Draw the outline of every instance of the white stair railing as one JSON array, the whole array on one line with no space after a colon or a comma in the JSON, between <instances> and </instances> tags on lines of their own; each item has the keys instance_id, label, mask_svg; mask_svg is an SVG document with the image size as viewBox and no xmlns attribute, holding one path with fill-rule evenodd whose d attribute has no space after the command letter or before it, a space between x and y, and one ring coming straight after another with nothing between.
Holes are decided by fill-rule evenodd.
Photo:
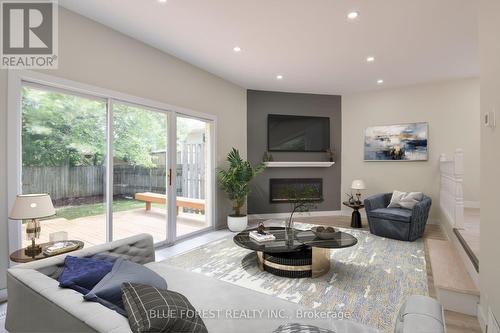
<instances>
[{"instance_id":1,"label":"white stair railing","mask_svg":"<svg viewBox=\"0 0 500 333\"><path fill-rule=\"evenodd\" d=\"M440 206L443 213L447 216L448 220L452 223L452 227L457 228L463 228L464 224L464 209L463 186L463 177L464 171L463 167L464 155L462 149L456 149L453 158L449 158L444 154L440 154Z\"/></svg>"}]
</instances>

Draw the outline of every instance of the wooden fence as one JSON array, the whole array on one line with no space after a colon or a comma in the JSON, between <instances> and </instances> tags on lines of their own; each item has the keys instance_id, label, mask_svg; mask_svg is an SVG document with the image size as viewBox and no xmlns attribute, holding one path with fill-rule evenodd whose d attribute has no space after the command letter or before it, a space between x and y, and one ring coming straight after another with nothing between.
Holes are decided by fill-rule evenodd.
<instances>
[{"instance_id":1,"label":"wooden fence","mask_svg":"<svg viewBox=\"0 0 500 333\"><path fill-rule=\"evenodd\" d=\"M79 166L73 167L61 166L59 167L23 167L22 175L23 193L49 193L54 201L59 202L70 199L101 196L105 194L105 185L106 171L104 166ZM133 197L136 192L153 192L166 193L167 173L165 166L161 166L154 168L147 168L139 166L121 165L115 165L113 175L113 195ZM203 167L187 163L186 165L178 163L175 174L177 178L177 195L197 199L205 199L205 180ZM188 162L197 160L190 158Z\"/></svg>"},{"instance_id":2,"label":"wooden fence","mask_svg":"<svg viewBox=\"0 0 500 333\"><path fill-rule=\"evenodd\" d=\"M52 199L56 201L68 198L73 198L97 196L101 196L104 194L105 182L105 168L100 166L82 166L74 167L60 166L58 167L23 167L22 177L23 193L49 193Z\"/></svg>"},{"instance_id":3,"label":"wooden fence","mask_svg":"<svg viewBox=\"0 0 500 333\"><path fill-rule=\"evenodd\" d=\"M182 164L180 165L181 169L181 176L176 179L182 180L182 185L180 180L177 185L181 185L182 191L183 192L182 196L190 198L196 198L205 199L205 179L204 175L205 161L205 143L184 143L181 153L181 158ZM176 172L180 172L178 168Z\"/></svg>"}]
</instances>

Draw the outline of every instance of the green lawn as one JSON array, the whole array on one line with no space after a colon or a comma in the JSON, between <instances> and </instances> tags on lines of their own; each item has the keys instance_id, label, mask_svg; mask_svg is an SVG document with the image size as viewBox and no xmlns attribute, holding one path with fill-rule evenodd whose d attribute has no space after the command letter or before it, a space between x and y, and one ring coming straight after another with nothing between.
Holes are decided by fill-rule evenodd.
<instances>
[{"instance_id":1,"label":"green lawn","mask_svg":"<svg viewBox=\"0 0 500 333\"><path fill-rule=\"evenodd\" d=\"M76 218L105 214L105 207L104 203L96 203L94 204L89 204L74 206L64 207L56 209L56 217L61 217L69 220L78 219ZM145 203L141 201L131 200L114 200L113 203L113 212L127 211L132 209L145 208ZM153 207L161 208L165 208L165 205L153 204Z\"/></svg>"}]
</instances>

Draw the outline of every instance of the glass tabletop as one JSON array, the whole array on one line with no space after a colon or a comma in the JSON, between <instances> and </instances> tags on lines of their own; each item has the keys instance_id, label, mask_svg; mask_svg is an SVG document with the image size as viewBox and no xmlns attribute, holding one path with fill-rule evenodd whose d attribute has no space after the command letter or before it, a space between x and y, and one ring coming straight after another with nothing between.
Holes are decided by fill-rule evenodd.
<instances>
[{"instance_id":1,"label":"glass tabletop","mask_svg":"<svg viewBox=\"0 0 500 333\"><path fill-rule=\"evenodd\" d=\"M357 239L353 236L347 233L337 231L334 235L332 239L325 240L316 237L312 231L308 230L307 231L293 229L293 237L287 237L285 229L281 227L269 227L265 229L276 237L274 241L258 242L249 237L249 233L257 229L247 230L239 233L232 238L236 244L244 248L256 251L260 251L270 253L275 253L294 252L306 248L314 247L325 248L343 248L355 245L357 243Z\"/></svg>"}]
</instances>

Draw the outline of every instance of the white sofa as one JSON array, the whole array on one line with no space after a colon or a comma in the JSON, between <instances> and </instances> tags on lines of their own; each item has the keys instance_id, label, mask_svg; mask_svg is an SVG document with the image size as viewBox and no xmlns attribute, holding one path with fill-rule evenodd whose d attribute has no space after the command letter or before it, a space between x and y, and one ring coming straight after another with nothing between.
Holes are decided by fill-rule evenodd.
<instances>
[{"instance_id":1,"label":"white sofa","mask_svg":"<svg viewBox=\"0 0 500 333\"><path fill-rule=\"evenodd\" d=\"M6 328L10 333L23 332L90 332L113 333L131 333L127 318L97 303L84 301L81 294L73 290L60 288L56 279L62 270L65 254L55 257L16 266L8 270L8 302ZM121 240L73 252L73 256L86 257L101 253L126 257L135 262L145 265L165 278L170 289L184 294L197 310L250 310L255 309L276 311L281 310L289 314L293 314L302 309L299 305L215 279L154 262L154 250L152 237L146 233ZM420 296L411 298L402 310L396 327L397 333L445 332L441 306L430 298ZM233 319L224 316L211 319L203 318L210 333L236 332L241 333L270 332L288 321L281 318L270 319ZM380 333L376 330L347 320L296 320L292 318L289 321L311 324L340 333Z\"/></svg>"}]
</instances>

